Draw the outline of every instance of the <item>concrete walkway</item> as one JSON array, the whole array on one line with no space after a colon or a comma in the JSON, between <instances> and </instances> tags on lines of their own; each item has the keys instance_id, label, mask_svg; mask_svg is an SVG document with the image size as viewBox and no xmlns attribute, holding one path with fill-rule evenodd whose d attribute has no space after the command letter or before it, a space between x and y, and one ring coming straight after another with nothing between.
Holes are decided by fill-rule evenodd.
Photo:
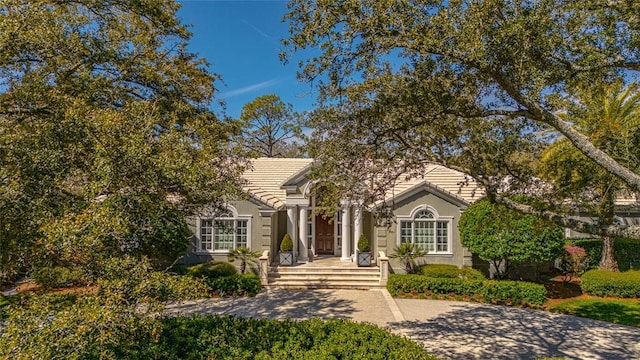
<instances>
[{"instance_id":1,"label":"concrete walkway","mask_svg":"<svg viewBox=\"0 0 640 360\"><path fill-rule=\"evenodd\" d=\"M173 314L225 314L259 318L274 318L307 319L315 317L326 318L345 318L373 323L424 344L430 353L453 359L532 359L548 356L560 356L570 359L640 359L640 329L576 317L552 314L541 311L471 303L431 300L393 299L385 289L379 290L265 290L253 298L221 299L210 299L172 304L167 307L167 312Z\"/></svg>"}]
</instances>

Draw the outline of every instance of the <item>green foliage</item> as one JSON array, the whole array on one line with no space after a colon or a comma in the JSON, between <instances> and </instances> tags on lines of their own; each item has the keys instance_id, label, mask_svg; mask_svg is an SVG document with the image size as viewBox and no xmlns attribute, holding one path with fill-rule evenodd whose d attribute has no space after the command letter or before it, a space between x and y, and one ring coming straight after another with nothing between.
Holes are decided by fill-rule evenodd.
<instances>
[{"instance_id":1,"label":"green foliage","mask_svg":"<svg viewBox=\"0 0 640 360\"><path fill-rule=\"evenodd\" d=\"M254 274L234 274L236 275L215 278L206 280L213 290L213 293L222 296L255 296L261 289L261 285L260 278Z\"/></svg>"},{"instance_id":2,"label":"green foliage","mask_svg":"<svg viewBox=\"0 0 640 360\"><path fill-rule=\"evenodd\" d=\"M45 289L59 288L84 285L90 283L90 279L84 272L79 269L71 269L63 267L43 267L34 271L33 276L33 280L39 285Z\"/></svg>"},{"instance_id":3,"label":"green foliage","mask_svg":"<svg viewBox=\"0 0 640 360\"><path fill-rule=\"evenodd\" d=\"M98 283L99 287L99 295L111 298L118 298L130 303L154 301L184 300L208 297L211 291L205 280L189 276L173 275L163 272L153 271L150 263L143 260L138 261L132 258L113 258L108 264Z\"/></svg>"},{"instance_id":4,"label":"green foliage","mask_svg":"<svg viewBox=\"0 0 640 360\"><path fill-rule=\"evenodd\" d=\"M640 327L640 303L636 300L589 299L579 299L577 300L571 300L553 305L548 310L552 312L565 314L626 325Z\"/></svg>"},{"instance_id":5,"label":"green foliage","mask_svg":"<svg viewBox=\"0 0 640 360\"><path fill-rule=\"evenodd\" d=\"M210 261L210 262L189 266L186 270L186 274L193 277L210 279L215 279L221 277L233 276L233 275L237 274L237 270L235 266L227 262L219 261Z\"/></svg>"},{"instance_id":6,"label":"green foliage","mask_svg":"<svg viewBox=\"0 0 640 360\"><path fill-rule=\"evenodd\" d=\"M178 359L283 359L436 359L425 352L422 346L407 339L390 333L371 324L357 323L347 320L329 320L325 321L317 319L298 321L286 320L282 321L233 317L197 316L191 318L172 318L164 320L164 327L158 342L132 359L160 358Z\"/></svg>"},{"instance_id":7,"label":"green foliage","mask_svg":"<svg viewBox=\"0 0 640 360\"><path fill-rule=\"evenodd\" d=\"M0 338L0 358L21 359L50 359L54 358L77 359L105 359L126 358L149 346L155 335L161 331L162 323L158 316L149 316L160 309L155 306L140 307L133 304L129 305L114 298L89 296L76 299L44 296L32 296L25 304L11 308L4 332Z\"/></svg>"},{"instance_id":8,"label":"green foliage","mask_svg":"<svg viewBox=\"0 0 640 360\"><path fill-rule=\"evenodd\" d=\"M640 298L640 271L615 272L598 270L590 270L582 275L580 285L584 293L599 296L609 296L627 298Z\"/></svg>"},{"instance_id":9,"label":"green foliage","mask_svg":"<svg viewBox=\"0 0 640 360\"><path fill-rule=\"evenodd\" d=\"M247 264L252 265L258 265L257 259L260 257L260 253L253 251L246 247L242 246L237 248L230 251L228 255L229 261L233 262L238 259L241 263L240 270L240 274L244 274L246 270Z\"/></svg>"},{"instance_id":10,"label":"green foliage","mask_svg":"<svg viewBox=\"0 0 640 360\"><path fill-rule=\"evenodd\" d=\"M616 238L614 242L614 259L618 264L620 271L626 271L632 269L640 269L640 245L640 240L625 238ZM587 252L587 258L585 262L585 269L594 269L598 267L601 258L602 246L602 239L568 239L567 243L584 248Z\"/></svg>"},{"instance_id":11,"label":"green foliage","mask_svg":"<svg viewBox=\"0 0 640 360\"><path fill-rule=\"evenodd\" d=\"M426 264L416 267L416 272L414 273L436 278L456 278L474 280L485 280L485 276L479 271L475 269L467 267L460 268L454 265L438 264Z\"/></svg>"},{"instance_id":12,"label":"green foliage","mask_svg":"<svg viewBox=\"0 0 640 360\"><path fill-rule=\"evenodd\" d=\"M528 282L518 281L497 281L487 280L483 282L483 286L479 294L485 302L496 304L511 305L534 306L542 306L547 298L546 288L542 285Z\"/></svg>"},{"instance_id":13,"label":"green foliage","mask_svg":"<svg viewBox=\"0 0 640 360\"><path fill-rule=\"evenodd\" d=\"M563 251L564 239L563 229L547 221L532 215L524 215L501 205L490 203L486 198L470 205L462 215L459 224L461 243L482 259L491 262L498 271L498 278L506 278L515 265L526 263L540 263L553 260ZM504 263L504 267L499 266Z\"/></svg>"},{"instance_id":14,"label":"green foliage","mask_svg":"<svg viewBox=\"0 0 640 360\"><path fill-rule=\"evenodd\" d=\"M392 296L398 296L404 294L424 294L428 295L435 294L450 295L473 296L480 291L483 284L483 280L471 280L456 278L437 278L427 277L420 275L390 274L388 279L387 288Z\"/></svg>"},{"instance_id":15,"label":"green foliage","mask_svg":"<svg viewBox=\"0 0 640 360\"><path fill-rule=\"evenodd\" d=\"M126 254L145 255L157 266L172 261L186 248L188 235L185 217L204 205L218 205L223 198L241 193L239 179L246 163L229 142L238 129L238 122L218 120L210 108L216 76L208 72L206 62L186 50L190 34L177 17L178 3L168 0L136 1L88 1L24 2L9 0L3 2L3 20L0 24L0 83L5 84L0 99L0 232L0 282L40 267L91 267L105 258Z\"/></svg>"},{"instance_id":16,"label":"green foliage","mask_svg":"<svg viewBox=\"0 0 640 360\"><path fill-rule=\"evenodd\" d=\"M303 138L304 136L301 130L301 115L293 111L291 103L284 103L276 94L269 94L258 97L252 101L244 105L240 117L243 129L242 141L243 145L255 155L267 157L281 157L289 155L287 150L292 150L289 141L295 138Z\"/></svg>"},{"instance_id":17,"label":"green foliage","mask_svg":"<svg viewBox=\"0 0 640 360\"><path fill-rule=\"evenodd\" d=\"M286 234L285 234L280 245L280 251L285 252L289 252L293 250L293 243L288 233Z\"/></svg>"},{"instance_id":18,"label":"green foliage","mask_svg":"<svg viewBox=\"0 0 640 360\"><path fill-rule=\"evenodd\" d=\"M394 248L394 252L389 256L392 258L398 258L403 265L405 273L410 274L414 272L414 268L416 265L416 260L420 257L427 255L428 251L424 249L411 243L403 243Z\"/></svg>"},{"instance_id":19,"label":"green foliage","mask_svg":"<svg viewBox=\"0 0 640 360\"><path fill-rule=\"evenodd\" d=\"M361 234L358 240L357 246L359 251L364 252L369 252L370 250L370 243L367 237L363 234Z\"/></svg>"},{"instance_id":20,"label":"green foliage","mask_svg":"<svg viewBox=\"0 0 640 360\"><path fill-rule=\"evenodd\" d=\"M497 200L530 214L540 214L557 223L569 224L583 233L639 234L637 226L612 226L603 230L598 224L573 218L576 209L561 198L548 196L549 182L542 186L535 168L543 150L551 141L547 134L564 136L602 172L609 172L632 191L640 190L637 149L640 143L637 129L629 128L627 134L607 130L613 123L606 112L586 119L592 128L579 127L574 120L562 116L568 112L580 118L580 112L598 100L580 96L580 92L618 81L624 84L637 80L640 26L634 1L594 2L587 6L575 1L470 1L413 2L409 1L336 2L331 0L291 0L286 18L291 34L284 42L289 49L281 55L287 60L296 51L322 50L300 62L298 77L311 83L322 77L319 100L323 106L311 117L314 134L309 153L319 162L318 177L334 184L336 193L353 198L378 199L401 179L411 175L418 179L425 171L425 163L436 163L449 166L470 176L460 184L475 192L474 179ZM524 192L536 197L539 207L510 198L511 194ZM571 198L590 197L598 202L602 199L590 192L572 192ZM584 169L566 165L566 173ZM592 138L589 129L598 129L598 138ZM637 122L637 113L628 117ZM366 188L356 186L366 181Z\"/></svg>"},{"instance_id":21,"label":"green foliage","mask_svg":"<svg viewBox=\"0 0 640 360\"><path fill-rule=\"evenodd\" d=\"M546 291L543 285L517 281L499 281L453 278L436 278L417 275L391 274L386 287L392 296L421 295L448 295L467 296L475 300L498 304L521 306L541 306L546 300Z\"/></svg>"}]
</instances>

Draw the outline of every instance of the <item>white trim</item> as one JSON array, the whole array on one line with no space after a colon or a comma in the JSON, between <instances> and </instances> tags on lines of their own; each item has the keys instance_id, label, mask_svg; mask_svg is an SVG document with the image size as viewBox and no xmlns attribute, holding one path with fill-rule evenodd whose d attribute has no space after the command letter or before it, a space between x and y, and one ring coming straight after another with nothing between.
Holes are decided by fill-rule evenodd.
<instances>
[{"instance_id":1,"label":"white trim","mask_svg":"<svg viewBox=\"0 0 640 360\"><path fill-rule=\"evenodd\" d=\"M413 236L415 232L415 215L419 212L425 210L431 212L435 218L426 220L417 220L420 221L432 221L434 224L434 251L427 254L427 256L450 256L454 254L453 245L453 228L454 216L440 216L436 209L429 205L424 204L416 207L410 212L410 215L396 215L396 245L401 245L402 222L411 222L412 236L412 241L414 241ZM447 230L447 243L448 251L442 252L438 252L437 247L437 222L443 222L447 224L446 228Z\"/></svg>"},{"instance_id":2,"label":"white trim","mask_svg":"<svg viewBox=\"0 0 640 360\"><path fill-rule=\"evenodd\" d=\"M202 234L201 236L202 223L201 225L202 220L208 220L212 221L212 229L214 229L215 220L234 220L234 249L237 248L237 232L238 221L246 221L247 225L247 245L246 243L247 248L251 249L252 231L252 220L253 216L249 214L248 215L240 214L237 212L236 208L230 205L226 205L227 210L231 212L232 217L224 217L200 216L196 218L196 241L195 248L196 246L195 254L220 254L222 255L227 254L231 251L226 249L223 250L219 249L215 250L215 233L211 233L212 249L210 250L203 250L201 242Z\"/></svg>"}]
</instances>

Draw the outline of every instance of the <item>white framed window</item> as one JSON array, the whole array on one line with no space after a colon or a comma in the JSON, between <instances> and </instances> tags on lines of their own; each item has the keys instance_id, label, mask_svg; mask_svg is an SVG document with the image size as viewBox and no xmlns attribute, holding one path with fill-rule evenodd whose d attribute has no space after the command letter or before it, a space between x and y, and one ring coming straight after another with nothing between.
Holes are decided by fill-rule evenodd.
<instances>
[{"instance_id":1,"label":"white framed window","mask_svg":"<svg viewBox=\"0 0 640 360\"><path fill-rule=\"evenodd\" d=\"M452 254L452 227L453 217L439 216L436 210L425 204L414 209L409 216L398 216L398 238L397 240L398 244L407 243L411 243L428 251L428 255L441 254Z\"/></svg>"},{"instance_id":2,"label":"white framed window","mask_svg":"<svg viewBox=\"0 0 640 360\"><path fill-rule=\"evenodd\" d=\"M251 223L251 215L238 215L234 207L229 206L227 210L219 212L208 217L202 217L197 220L197 242L196 246L198 252L225 252L241 247L250 247Z\"/></svg>"},{"instance_id":3,"label":"white framed window","mask_svg":"<svg viewBox=\"0 0 640 360\"><path fill-rule=\"evenodd\" d=\"M336 215L335 218L334 232L336 239L337 246L337 250L341 250L342 246L342 212L343 211L339 210Z\"/></svg>"}]
</instances>

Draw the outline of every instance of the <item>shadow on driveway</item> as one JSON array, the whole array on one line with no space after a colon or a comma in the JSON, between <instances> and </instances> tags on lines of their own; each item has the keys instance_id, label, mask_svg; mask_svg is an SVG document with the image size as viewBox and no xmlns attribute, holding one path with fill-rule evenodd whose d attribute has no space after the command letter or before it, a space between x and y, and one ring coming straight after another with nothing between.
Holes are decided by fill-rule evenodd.
<instances>
[{"instance_id":1,"label":"shadow on driveway","mask_svg":"<svg viewBox=\"0 0 640 360\"><path fill-rule=\"evenodd\" d=\"M446 310L435 314L427 309L434 301L422 300L397 300L406 320L389 324L389 329L402 330L414 340L424 343L428 351L443 356L455 359L533 359L546 356L573 359L637 359L640 355L640 329L598 321L548 313L542 311L476 304L452 303Z\"/></svg>"},{"instance_id":2,"label":"shadow on driveway","mask_svg":"<svg viewBox=\"0 0 640 360\"><path fill-rule=\"evenodd\" d=\"M309 319L314 317L327 318L353 318L359 310L354 306L355 301L333 296L331 291L276 290L262 291L253 298L228 298L208 299L169 304L166 308L166 313L172 315L197 314L208 314L233 315L257 318L288 319Z\"/></svg>"}]
</instances>

